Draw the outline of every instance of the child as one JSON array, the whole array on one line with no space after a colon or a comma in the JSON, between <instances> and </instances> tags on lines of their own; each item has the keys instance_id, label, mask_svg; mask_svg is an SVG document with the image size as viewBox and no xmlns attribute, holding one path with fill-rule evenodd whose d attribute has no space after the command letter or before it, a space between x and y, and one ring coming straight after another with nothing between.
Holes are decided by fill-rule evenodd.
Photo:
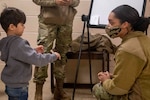
<instances>
[{"instance_id":1,"label":"child","mask_svg":"<svg viewBox=\"0 0 150 100\"><path fill-rule=\"evenodd\" d=\"M1 25L5 32L6 32L7 36L0 40L0 53L1 51L0 59L5 62L5 66L1 74L1 78L4 83L5 83L6 87L5 91L8 96L9 100L27 100L28 98L28 90L29 80L31 79L32 73L32 64L36 65L37 66L43 66L55 61L58 59L60 59L60 54L56 52L52 52L52 54L48 53L42 54L43 50L43 48L44 47L40 46L35 49L31 48L30 45L27 40L22 39L21 37L25 28L24 25L26 21L26 17L24 13L20 10L16 8L12 7L8 7L3 10L0 17L0 21Z\"/></svg>"}]
</instances>

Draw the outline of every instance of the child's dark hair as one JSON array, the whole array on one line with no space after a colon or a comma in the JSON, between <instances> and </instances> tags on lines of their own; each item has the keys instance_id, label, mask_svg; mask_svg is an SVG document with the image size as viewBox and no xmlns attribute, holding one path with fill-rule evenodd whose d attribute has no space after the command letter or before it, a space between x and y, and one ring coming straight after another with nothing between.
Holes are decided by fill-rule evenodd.
<instances>
[{"instance_id":1,"label":"child's dark hair","mask_svg":"<svg viewBox=\"0 0 150 100\"><path fill-rule=\"evenodd\" d=\"M149 18L140 17L138 11L134 8L128 5L123 5L119 6L112 10L112 11L115 15L115 17L119 19L121 23L126 22L126 21L131 24L133 30L138 31L144 31L142 32L146 31L149 25Z\"/></svg>"},{"instance_id":2,"label":"child's dark hair","mask_svg":"<svg viewBox=\"0 0 150 100\"><path fill-rule=\"evenodd\" d=\"M0 16L0 22L2 27L6 33L7 33L9 25L12 24L16 26L17 26L18 23L23 23L24 25L26 21L26 17L24 13L24 12L16 8L12 7L8 7L6 8L2 11L2 12Z\"/></svg>"}]
</instances>

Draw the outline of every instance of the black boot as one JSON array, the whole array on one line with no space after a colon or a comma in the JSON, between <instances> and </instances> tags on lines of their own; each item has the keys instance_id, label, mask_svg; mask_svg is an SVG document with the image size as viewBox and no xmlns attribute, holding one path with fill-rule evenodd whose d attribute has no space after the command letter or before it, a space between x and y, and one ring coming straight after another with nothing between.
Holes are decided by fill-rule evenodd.
<instances>
[{"instance_id":1,"label":"black boot","mask_svg":"<svg viewBox=\"0 0 150 100\"><path fill-rule=\"evenodd\" d=\"M36 83L36 87L35 96L34 100L42 100L43 90L43 83Z\"/></svg>"},{"instance_id":2,"label":"black boot","mask_svg":"<svg viewBox=\"0 0 150 100\"><path fill-rule=\"evenodd\" d=\"M56 79L56 87L54 91L54 100L71 100L71 96L68 95L63 89L64 79Z\"/></svg>"}]
</instances>

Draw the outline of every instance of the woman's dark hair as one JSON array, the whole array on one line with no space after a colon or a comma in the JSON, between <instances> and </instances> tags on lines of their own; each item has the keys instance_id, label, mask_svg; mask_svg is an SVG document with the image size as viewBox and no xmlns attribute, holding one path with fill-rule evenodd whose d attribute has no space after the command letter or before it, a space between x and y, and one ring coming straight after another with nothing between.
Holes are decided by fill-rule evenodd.
<instances>
[{"instance_id":1,"label":"woman's dark hair","mask_svg":"<svg viewBox=\"0 0 150 100\"><path fill-rule=\"evenodd\" d=\"M140 17L138 11L134 8L128 5L122 5L120 6L119 6L112 10L112 11L115 15L115 17L119 19L121 23L126 22L126 21L131 24L133 30L138 31L143 31L143 32L147 30L149 23L149 19L148 18Z\"/></svg>"},{"instance_id":2,"label":"woman's dark hair","mask_svg":"<svg viewBox=\"0 0 150 100\"><path fill-rule=\"evenodd\" d=\"M8 28L10 24L14 24L16 27L18 23L23 23L23 25L26 21L26 17L23 11L20 10L16 8L12 7L8 7L6 8L2 11L2 12L0 16L0 21L1 25L5 32L9 31L8 30Z\"/></svg>"}]
</instances>

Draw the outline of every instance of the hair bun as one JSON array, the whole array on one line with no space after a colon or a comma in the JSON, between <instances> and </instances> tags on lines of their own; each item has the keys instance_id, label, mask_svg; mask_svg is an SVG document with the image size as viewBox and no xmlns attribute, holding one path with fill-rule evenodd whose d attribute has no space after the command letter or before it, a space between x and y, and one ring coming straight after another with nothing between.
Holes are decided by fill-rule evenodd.
<instances>
[{"instance_id":1,"label":"hair bun","mask_svg":"<svg viewBox=\"0 0 150 100\"><path fill-rule=\"evenodd\" d=\"M143 31L147 30L148 27L150 23L150 19L149 18L141 17L140 17L138 21L137 20L137 24L136 22L133 27L135 31L141 31L145 32ZM141 30L139 30L139 29L140 29Z\"/></svg>"}]
</instances>

